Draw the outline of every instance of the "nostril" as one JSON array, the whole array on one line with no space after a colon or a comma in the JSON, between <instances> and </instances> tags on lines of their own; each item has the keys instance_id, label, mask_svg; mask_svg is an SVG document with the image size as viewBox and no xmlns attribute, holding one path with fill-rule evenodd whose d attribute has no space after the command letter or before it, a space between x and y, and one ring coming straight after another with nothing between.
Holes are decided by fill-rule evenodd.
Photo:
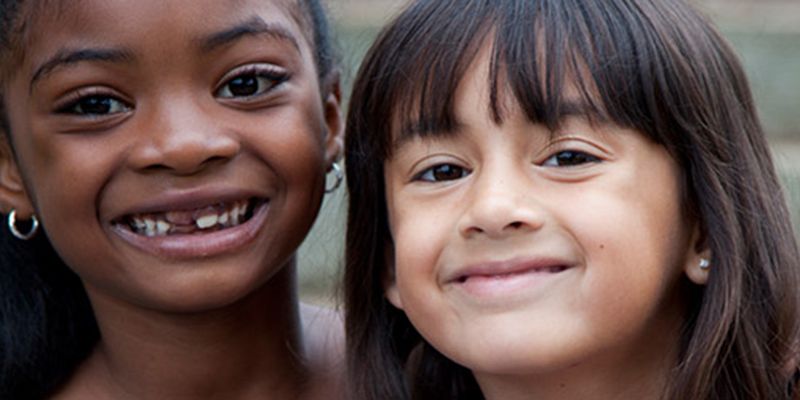
<instances>
[{"instance_id":1,"label":"nostril","mask_svg":"<svg viewBox=\"0 0 800 400\"><path fill-rule=\"evenodd\" d=\"M521 228L523 225L523 223L518 221L514 222L513 222L508 225L510 228L517 229Z\"/></svg>"},{"instance_id":2,"label":"nostril","mask_svg":"<svg viewBox=\"0 0 800 400\"><path fill-rule=\"evenodd\" d=\"M202 164L205 165L217 163L224 162L230 159L230 157L224 156L212 156L204 161Z\"/></svg>"}]
</instances>

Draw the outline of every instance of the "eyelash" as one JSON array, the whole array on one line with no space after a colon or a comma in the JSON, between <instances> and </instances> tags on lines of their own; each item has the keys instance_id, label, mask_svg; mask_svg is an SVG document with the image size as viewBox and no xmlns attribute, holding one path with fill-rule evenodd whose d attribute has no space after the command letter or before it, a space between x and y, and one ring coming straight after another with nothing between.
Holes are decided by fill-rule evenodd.
<instances>
[{"instance_id":1,"label":"eyelash","mask_svg":"<svg viewBox=\"0 0 800 400\"><path fill-rule=\"evenodd\" d=\"M290 79L290 74L284 70L275 66L264 64L251 64L238 69L229 74L227 79L219 86L215 92L215 96L226 99L241 99L250 100L258 97L275 89ZM250 85L254 83L258 86L253 93L238 94L233 91L230 86L237 80L243 80L239 84Z\"/></svg>"},{"instance_id":2,"label":"eyelash","mask_svg":"<svg viewBox=\"0 0 800 400\"><path fill-rule=\"evenodd\" d=\"M439 182L459 179L465 177L471 173L471 171L463 167L450 163L440 163L442 164L437 164L425 169L414 176L413 181L433 182ZM449 177L445 179L437 179L435 175L438 172L452 173L454 172L458 173L458 177Z\"/></svg>"},{"instance_id":3,"label":"eyelash","mask_svg":"<svg viewBox=\"0 0 800 400\"><path fill-rule=\"evenodd\" d=\"M450 181L460 179L469 175L472 171L456 164L448 163L440 163L427 168L418 173L413 177L412 181L437 182ZM561 150L548 157L540 166L551 168L567 168L576 167L590 163L598 163L602 161L600 158L582 151L572 150ZM568 158L576 163L569 165L559 165L558 163ZM436 177L436 173L444 173L449 175L444 177Z\"/></svg>"},{"instance_id":4,"label":"eyelash","mask_svg":"<svg viewBox=\"0 0 800 400\"><path fill-rule=\"evenodd\" d=\"M215 91L216 96L227 99L243 98L248 100L256 98L274 89L289 79L289 74L275 67L261 64L244 66L237 71L219 87ZM105 93L98 89L92 88L87 88L76 91L65 104L56 108L56 112L60 114L69 114L93 118L97 118L130 111L132 107L129 103L111 94ZM251 79L256 78L255 82L258 86L253 94L238 95L232 91L229 86L237 79ZM244 84L251 84L254 82L248 81Z\"/></svg>"},{"instance_id":5,"label":"eyelash","mask_svg":"<svg viewBox=\"0 0 800 400\"><path fill-rule=\"evenodd\" d=\"M563 168L576 167L584 164L601 162L600 158L586 152L575 150L561 150L548 157L541 165L545 167L559 167ZM577 163L569 165L559 165L558 161L570 158Z\"/></svg>"},{"instance_id":6,"label":"eyelash","mask_svg":"<svg viewBox=\"0 0 800 400\"><path fill-rule=\"evenodd\" d=\"M66 104L57 108L56 112L62 114L70 114L89 117L99 117L121 113L129 111L131 107L127 102L120 99L116 96L108 94L93 88L79 90L72 95ZM103 107L100 110L96 109L91 109L94 107Z\"/></svg>"}]
</instances>

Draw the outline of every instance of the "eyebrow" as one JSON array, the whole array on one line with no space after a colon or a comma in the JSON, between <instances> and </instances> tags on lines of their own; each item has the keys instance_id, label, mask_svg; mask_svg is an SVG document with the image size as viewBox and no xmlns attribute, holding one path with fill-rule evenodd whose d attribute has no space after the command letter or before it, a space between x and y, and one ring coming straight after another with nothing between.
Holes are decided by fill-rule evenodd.
<instances>
[{"instance_id":1,"label":"eyebrow","mask_svg":"<svg viewBox=\"0 0 800 400\"><path fill-rule=\"evenodd\" d=\"M37 82L53 72L54 70L78 63L83 62L109 62L114 63L127 62L133 59L134 57L131 51L123 49L105 48L82 48L78 49L62 49L36 69L31 79L28 90L32 91L34 86Z\"/></svg>"},{"instance_id":2,"label":"eyebrow","mask_svg":"<svg viewBox=\"0 0 800 400\"><path fill-rule=\"evenodd\" d=\"M201 47L204 52L210 52L220 47L228 45L244 37L257 36L265 36L289 42L292 46L298 50L300 49L299 42L289 29L280 24L268 23L258 16L255 16L250 19L242 23L225 30L211 34L201 39Z\"/></svg>"},{"instance_id":3,"label":"eyebrow","mask_svg":"<svg viewBox=\"0 0 800 400\"><path fill-rule=\"evenodd\" d=\"M62 49L36 69L29 84L29 91L32 91L36 83L57 69L82 62L105 62L116 63L129 62L135 58L132 51L126 49L106 48L81 48L77 49ZM200 46L203 52L209 52L248 36L267 36L289 42L294 47L299 50L300 46L298 41L287 28L281 25L267 23L262 18L255 16L245 22L219 32L213 33L200 39Z\"/></svg>"}]
</instances>

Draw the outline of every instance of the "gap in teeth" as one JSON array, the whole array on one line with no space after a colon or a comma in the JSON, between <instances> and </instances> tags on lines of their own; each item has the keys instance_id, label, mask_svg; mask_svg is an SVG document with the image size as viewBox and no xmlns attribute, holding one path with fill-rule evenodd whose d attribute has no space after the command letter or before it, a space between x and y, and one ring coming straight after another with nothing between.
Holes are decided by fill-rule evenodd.
<instances>
[{"instance_id":1,"label":"gap in teeth","mask_svg":"<svg viewBox=\"0 0 800 400\"><path fill-rule=\"evenodd\" d=\"M233 227L245 222L251 215L251 200L241 200L234 202L205 207L200 209L185 211L173 211L162 213L131 216L128 226L136 233L148 237L163 236L170 234L187 234L202 231L207 231L223 229Z\"/></svg>"}]
</instances>

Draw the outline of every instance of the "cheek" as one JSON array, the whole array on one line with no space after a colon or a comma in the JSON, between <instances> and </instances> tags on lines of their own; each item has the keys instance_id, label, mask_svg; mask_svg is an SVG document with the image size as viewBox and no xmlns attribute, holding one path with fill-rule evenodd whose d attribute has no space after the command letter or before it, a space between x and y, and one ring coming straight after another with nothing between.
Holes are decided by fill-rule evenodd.
<instances>
[{"instance_id":1,"label":"cheek","mask_svg":"<svg viewBox=\"0 0 800 400\"><path fill-rule=\"evenodd\" d=\"M108 180L116 163L114 152L100 143L92 146L80 145L80 138L67 138L63 140L49 138L49 143L43 140L33 142L27 157L28 184L32 192L39 216L55 245L62 239L72 241L76 238L90 242L96 238L92 237L92 228L99 226L98 218L98 210L100 194Z\"/></svg>"},{"instance_id":2,"label":"cheek","mask_svg":"<svg viewBox=\"0 0 800 400\"><path fill-rule=\"evenodd\" d=\"M62 151L54 151L50 150L48 155L43 151L34 155L36 176L34 182L38 195L37 201L45 208L44 212L52 211L61 214L65 218L84 218L83 213L94 213L95 203L113 171L116 164L112 149L101 146L72 146L68 143L55 143L50 147L60 147ZM86 147L91 148L88 152Z\"/></svg>"},{"instance_id":3,"label":"cheek","mask_svg":"<svg viewBox=\"0 0 800 400\"><path fill-rule=\"evenodd\" d=\"M55 250L66 264L85 281L88 279L99 282L112 277L107 274L109 270L117 268L116 259L112 249L108 245L108 238L97 217L94 200L89 191L77 187L59 189L53 185L40 197L39 208L46 234Z\"/></svg>"},{"instance_id":4,"label":"cheek","mask_svg":"<svg viewBox=\"0 0 800 400\"><path fill-rule=\"evenodd\" d=\"M443 210L421 205L401 195L392 195L391 186L387 192L387 200L390 228L394 245L394 257L395 279L398 291L406 307L407 312L415 313L429 308L434 304L425 300L438 290L438 266L448 238L450 222L447 215Z\"/></svg>"},{"instance_id":5,"label":"cheek","mask_svg":"<svg viewBox=\"0 0 800 400\"><path fill-rule=\"evenodd\" d=\"M574 227L572 233L581 247L585 256L586 273L580 299L575 300L585 305L590 305L593 310L588 316L599 324L608 325L610 321L618 326L613 330L633 328L644 323L654 316L665 303L671 301L672 291L682 272L682 265L688 242L686 227L679 209L679 196L676 192L659 193L647 187L623 187L612 196L605 192L588 192L581 198L583 206L573 208L574 212L564 215L568 222L564 225ZM621 197L617 193L627 193Z\"/></svg>"},{"instance_id":6,"label":"cheek","mask_svg":"<svg viewBox=\"0 0 800 400\"><path fill-rule=\"evenodd\" d=\"M267 170L270 175L267 179L281 188L275 192L284 194L271 199L271 222L278 233L271 239L280 242L280 250L290 253L301 242L310 229L319 211L324 194L326 169L322 136L316 125L311 126L316 119L310 118L301 119L299 114L291 114L278 119L284 121L288 118L290 122L270 129L248 132L245 142L257 147L254 153L261 157L260 161L268 166Z\"/></svg>"}]
</instances>

